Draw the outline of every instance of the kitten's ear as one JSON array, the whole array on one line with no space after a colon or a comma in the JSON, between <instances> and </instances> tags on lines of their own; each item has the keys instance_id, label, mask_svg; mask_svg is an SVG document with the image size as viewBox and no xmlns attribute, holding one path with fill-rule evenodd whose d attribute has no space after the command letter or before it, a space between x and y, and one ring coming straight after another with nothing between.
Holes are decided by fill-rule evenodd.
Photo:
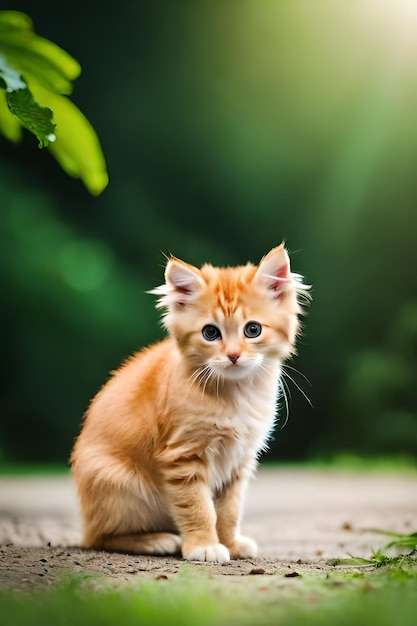
<instances>
[{"instance_id":1,"label":"kitten's ear","mask_svg":"<svg viewBox=\"0 0 417 626\"><path fill-rule=\"evenodd\" d=\"M293 281L290 269L290 262L288 254L283 243L279 246L274 248L263 258L259 264L258 269L255 275L255 279L263 284L271 293L274 298L278 297Z\"/></svg>"},{"instance_id":2,"label":"kitten's ear","mask_svg":"<svg viewBox=\"0 0 417 626\"><path fill-rule=\"evenodd\" d=\"M179 294L183 296L192 296L202 289L205 285L199 269L180 260L172 257L168 262L165 272L165 278L167 285L175 290Z\"/></svg>"},{"instance_id":3,"label":"kitten's ear","mask_svg":"<svg viewBox=\"0 0 417 626\"><path fill-rule=\"evenodd\" d=\"M160 296L157 303L157 308L165 308L171 311L183 307L195 297L205 286L205 284L199 269L171 256L168 262L165 271L165 283L159 287L152 290L149 293Z\"/></svg>"}]
</instances>

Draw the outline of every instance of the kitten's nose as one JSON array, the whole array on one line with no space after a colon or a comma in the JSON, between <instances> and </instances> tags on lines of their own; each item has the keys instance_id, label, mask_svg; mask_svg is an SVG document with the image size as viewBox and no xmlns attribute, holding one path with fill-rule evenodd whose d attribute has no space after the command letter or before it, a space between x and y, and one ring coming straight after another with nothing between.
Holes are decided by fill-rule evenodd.
<instances>
[{"instance_id":1,"label":"kitten's nose","mask_svg":"<svg viewBox=\"0 0 417 626\"><path fill-rule=\"evenodd\" d=\"M230 361L231 361L233 365L236 364L237 360L238 360L240 355L238 354L228 354L228 357Z\"/></svg>"}]
</instances>

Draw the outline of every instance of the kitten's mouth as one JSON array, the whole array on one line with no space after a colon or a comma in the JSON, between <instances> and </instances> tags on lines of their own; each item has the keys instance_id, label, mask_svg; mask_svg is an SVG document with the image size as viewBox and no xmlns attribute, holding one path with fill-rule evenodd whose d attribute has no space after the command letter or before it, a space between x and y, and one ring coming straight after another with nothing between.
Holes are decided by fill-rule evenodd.
<instances>
[{"instance_id":1,"label":"kitten's mouth","mask_svg":"<svg viewBox=\"0 0 417 626\"><path fill-rule=\"evenodd\" d=\"M243 378L248 376L252 372L254 368L254 364L248 363L244 363L240 361L238 362L230 362L216 368L218 375L222 378L226 380L235 380Z\"/></svg>"}]
</instances>

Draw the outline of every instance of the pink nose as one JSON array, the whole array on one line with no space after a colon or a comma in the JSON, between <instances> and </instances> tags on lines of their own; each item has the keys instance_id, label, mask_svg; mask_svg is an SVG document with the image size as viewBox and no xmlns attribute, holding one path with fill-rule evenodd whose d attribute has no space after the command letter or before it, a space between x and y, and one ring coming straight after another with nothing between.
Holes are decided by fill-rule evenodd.
<instances>
[{"instance_id":1,"label":"pink nose","mask_svg":"<svg viewBox=\"0 0 417 626\"><path fill-rule=\"evenodd\" d=\"M237 360L238 360L240 355L238 354L229 354L228 357L230 361L231 361L233 365L236 364Z\"/></svg>"}]
</instances>

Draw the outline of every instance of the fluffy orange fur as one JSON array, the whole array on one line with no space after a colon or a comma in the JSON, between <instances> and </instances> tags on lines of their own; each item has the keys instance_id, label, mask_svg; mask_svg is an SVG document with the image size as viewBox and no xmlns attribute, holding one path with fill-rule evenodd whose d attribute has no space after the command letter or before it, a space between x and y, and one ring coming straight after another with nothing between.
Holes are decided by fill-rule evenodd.
<instances>
[{"instance_id":1,"label":"fluffy orange fur","mask_svg":"<svg viewBox=\"0 0 417 626\"><path fill-rule=\"evenodd\" d=\"M84 525L83 546L145 554L181 554L185 559L225 563L231 558L255 557L257 548L253 540L240 535L239 527L245 488L273 427L280 386L281 364L293 352L299 325L298 316L301 311L297 296L305 288L299 275L291 273L287 252L282 244L270 251L257 266L250 264L233 268L216 268L207 264L199 269L175 258L169 259L165 272L165 284L151 292L159 296L158 307L164 310L163 322L168 332L166 339L137 353L117 370L92 401L71 456L73 474L78 488Z\"/></svg>"}]
</instances>

